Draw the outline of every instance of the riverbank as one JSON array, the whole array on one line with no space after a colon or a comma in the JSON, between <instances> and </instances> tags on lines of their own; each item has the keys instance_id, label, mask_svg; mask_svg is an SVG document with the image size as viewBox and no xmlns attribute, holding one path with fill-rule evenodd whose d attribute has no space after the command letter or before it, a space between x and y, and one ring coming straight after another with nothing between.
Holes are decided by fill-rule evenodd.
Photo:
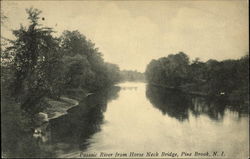
<instances>
[{"instance_id":1,"label":"riverbank","mask_svg":"<svg viewBox=\"0 0 250 159\"><path fill-rule=\"evenodd\" d=\"M48 116L48 120L54 119L62 115L67 114L67 110L78 105L80 103L76 100L71 98L65 97L67 96L63 96L59 98L61 99L59 100L57 100L47 99L47 101L49 105L49 107L44 110L43 113L46 113Z\"/></svg>"},{"instance_id":2,"label":"riverbank","mask_svg":"<svg viewBox=\"0 0 250 159\"><path fill-rule=\"evenodd\" d=\"M199 96L203 96L204 97L209 96L209 94L204 92L197 91L193 91L189 89L180 88L176 88L171 86L162 85L162 84L149 83L149 84L154 86L166 88L167 89L178 90L191 95Z\"/></svg>"},{"instance_id":3,"label":"riverbank","mask_svg":"<svg viewBox=\"0 0 250 159\"><path fill-rule=\"evenodd\" d=\"M53 155L52 154L48 149L44 149L40 147L37 141L38 140L35 140L33 136L34 130L35 125L31 123L33 123L31 118L25 114L21 108L20 103L17 102L7 94L7 96L4 92L1 97L1 119L4 124L3 123L1 127L2 147L2 157L7 158L16 158L20 157L24 158L28 158L32 157L32 158L44 156L42 157L50 157Z\"/></svg>"},{"instance_id":4,"label":"riverbank","mask_svg":"<svg viewBox=\"0 0 250 159\"><path fill-rule=\"evenodd\" d=\"M246 89L245 92L241 91L225 92L210 93L203 91L199 91L203 89L200 89L197 91L198 90L193 88L196 86L192 85L189 85L181 86L177 88L171 86L161 85L163 84L148 83L148 84L153 86L160 87L172 90L177 90L190 95L198 97L197 96L209 99L217 100L221 100L221 99L225 101L229 104L231 105L238 106L240 105L246 108L249 106L249 95ZM197 86L196 87L197 89Z\"/></svg>"},{"instance_id":5,"label":"riverbank","mask_svg":"<svg viewBox=\"0 0 250 159\"><path fill-rule=\"evenodd\" d=\"M78 106L79 104L79 100L80 100L82 96L87 97L93 94L94 93L89 93L85 92L78 95L72 96L72 94L70 95L71 94L64 96L60 97L59 100L54 100L50 98L46 98L46 100L49 106L41 113L46 113L48 117L48 121L52 119L54 119L66 114L67 114L67 111L73 107Z\"/></svg>"}]
</instances>

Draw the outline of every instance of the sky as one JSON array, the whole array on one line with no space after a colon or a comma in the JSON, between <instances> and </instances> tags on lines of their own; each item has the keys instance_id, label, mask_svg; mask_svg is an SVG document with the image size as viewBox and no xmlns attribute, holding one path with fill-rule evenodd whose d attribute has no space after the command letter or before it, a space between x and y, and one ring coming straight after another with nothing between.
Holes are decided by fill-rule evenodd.
<instances>
[{"instance_id":1,"label":"sky","mask_svg":"<svg viewBox=\"0 0 250 159\"><path fill-rule=\"evenodd\" d=\"M44 26L53 27L58 37L64 30L78 30L94 43L103 54L104 60L119 65L121 70L126 69L135 70L144 72L147 65L151 60L177 53L181 51L187 54L191 60L198 57L203 61L210 59L222 60L227 59L236 59L247 54L249 46L248 28L249 24L248 17L248 9L249 5L247 0L186 0L144 1L117 1L113 0L105 1L97 1L1 1L1 10L8 18L1 27L1 35L7 38L14 38L10 30L19 28L21 23L27 25L27 16L24 8L34 7L42 10L41 17L45 17L45 20L41 22Z\"/></svg>"}]
</instances>

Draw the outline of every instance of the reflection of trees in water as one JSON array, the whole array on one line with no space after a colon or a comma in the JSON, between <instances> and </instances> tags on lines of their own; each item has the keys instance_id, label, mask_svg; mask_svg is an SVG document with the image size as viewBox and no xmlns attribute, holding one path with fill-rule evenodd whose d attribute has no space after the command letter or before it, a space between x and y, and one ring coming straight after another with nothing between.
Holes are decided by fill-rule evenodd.
<instances>
[{"instance_id":1,"label":"reflection of trees in water","mask_svg":"<svg viewBox=\"0 0 250 159\"><path fill-rule=\"evenodd\" d=\"M137 90L137 87L123 87L120 89L125 90Z\"/></svg>"},{"instance_id":2,"label":"reflection of trees in water","mask_svg":"<svg viewBox=\"0 0 250 159\"><path fill-rule=\"evenodd\" d=\"M188 108L190 107L191 103L191 102L189 99L189 97L179 91L175 90L171 90L160 87L157 87L149 85L147 86L146 95L148 99L149 99L153 106L161 110L164 115L167 114L172 117L174 117L181 121L188 119Z\"/></svg>"},{"instance_id":3,"label":"reflection of trees in water","mask_svg":"<svg viewBox=\"0 0 250 159\"><path fill-rule=\"evenodd\" d=\"M200 114L204 114L208 115L211 119L216 120L222 120L225 114L225 111L228 110L233 111L231 112L236 112L239 118L243 115L248 113L248 108L244 103L244 101L239 101L236 103L234 103L230 101L225 98L221 97L222 98L210 97L203 98L197 97L192 97L192 100L193 106L191 110L192 112L195 116L199 116Z\"/></svg>"},{"instance_id":4,"label":"reflection of trees in water","mask_svg":"<svg viewBox=\"0 0 250 159\"><path fill-rule=\"evenodd\" d=\"M191 109L192 113L197 117L202 114L204 114L208 115L211 119L215 120L219 120L223 119L224 113L225 113L226 105L223 101L217 101L216 99L212 100L213 99L209 100L207 98L207 100L203 98L195 97L196 98L192 98L192 102L193 106Z\"/></svg>"},{"instance_id":5,"label":"reflection of trees in water","mask_svg":"<svg viewBox=\"0 0 250 159\"><path fill-rule=\"evenodd\" d=\"M182 121L189 118L189 110L193 115L197 117L202 114L205 114L214 120L219 120L223 119L225 112L226 108L232 111L238 112L239 116L240 117L242 113L245 113L244 109L239 102L238 105L233 105L227 101L222 98L209 98L195 97L176 90L172 90L160 87L149 85L147 87L146 95L148 99L149 99L153 106L161 110L163 114L167 114L171 117L173 117L181 121Z\"/></svg>"},{"instance_id":6,"label":"reflection of trees in water","mask_svg":"<svg viewBox=\"0 0 250 159\"><path fill-rule=\"evenodd\" d=\"M73 149L80 148L80 150L84 150L89 144L86 140L92 135L101 130L100 126L103 121L103 114L106 110L107 105L108 101L118 98L118 91L121 89L118 87L112 87L112 88L96 92L80 102L79 105L68 110L68 114L62 116L54 120L50 121L50 130L51 135L50 140L50 144L58 148L67 152Z\"/></svg>"}]
</instances>

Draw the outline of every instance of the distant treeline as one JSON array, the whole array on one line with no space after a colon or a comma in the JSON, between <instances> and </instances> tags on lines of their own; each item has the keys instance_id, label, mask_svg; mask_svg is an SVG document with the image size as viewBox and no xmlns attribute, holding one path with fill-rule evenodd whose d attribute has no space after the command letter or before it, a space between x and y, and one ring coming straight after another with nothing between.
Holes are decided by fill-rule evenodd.
<instances>
[{"instance_id":1,"label":"distant treeline","mask_svg":"<svg viewBox=\"0 0 250 159\"><path fill-rule=\"evenodd\" d=\"M1 43L1 68L2 72L1 76L2 88L2 93L14 99L18 103L20 103L22 109L32 114L42 111L46 105L45 97L57 99L63 94L74 92L82 94L104 88L119 82L120 78L119 68L117 65L105 62L100 51L99 52L94 43L89 40L82 34L78 31L65 31L58 37L54 37L54 32L52 28L44 27L39 23L39 20L47 20L44 18L39 18L41 11L37 9L31 8L26 10L30 24L26 27L22 25L19 29L13 31L13 35L16 37L15 40L8 40L4 47Z\"/></svg>"},{"instance_id":2,"label":"distant treeline","mask_svg":"<svg viewBox=\"0 0 250 159\"><path fill-rule=\"evenodd\" d=\"M177 54L171 54L166 57L163 57L156 60L152 60L147 66L145 74L147 82L151 84L160 85L168 88L175 89L179 89L187 92L196 94L200 95L217 96L222 96L232 101L243 101L249 104L249 54L239 59L235 60L222 60L224 61L209 60L206 62L201 62L197 57L194 61L190 62L189 57L185 53L181 52Z\"/></svg>"},{"instance_id":3,"label":"distant treeline","mask_svg":"<svg viewBox=\"0 0 250 159\"><path fill-rule=\"evenodd\" d=\"M124 70L120 71L121 82L122 81L145 81L145 78L144 73L143 73L136 71L127 70Z\"/></svg>"}]
</instances>

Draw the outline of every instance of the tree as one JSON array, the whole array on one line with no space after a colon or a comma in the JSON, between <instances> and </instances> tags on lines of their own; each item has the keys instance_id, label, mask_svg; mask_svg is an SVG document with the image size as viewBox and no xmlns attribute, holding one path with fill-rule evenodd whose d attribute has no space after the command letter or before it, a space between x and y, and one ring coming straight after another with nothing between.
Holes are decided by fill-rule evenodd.
<instances>
[{"instance_id":1,"label":"tree","mask_svg":"<svg viewBox=\"0 0 250 159\"><path fill-rule=\"evenodd\" d=\"M52 36L52 31L53 32L51 28L43 27L38 23L40 17L41 11L37 9L31 8L26 10L30 23L27 28L21 25L20 29L12 31L16 38L16 40L13 40L11 46L7 50L14 52L14 58L13 63L14 75L12 85L12 94L17 100L21 102L21 107L28 112L33 114L40 111L42 109L39 105L42 101L44 97L49 96L55 97L59 95L60 90L59 90L62 79L61 80L62 75L60 70L62 66L61 60L61 56L58 51L59 51L59 41Z\"/></svg>"},{"instance_id":2,"label":"tree","mask_svg":"<svg viewBox=\"0 0 250 159\"><path fill-rule=\"evenodd\" d=\"M202 63L199 58L197 58L193 61L192 62L189 67L188 75L190 78L189 77L190 82L198 83L202 83L205 82L205 76L207 71L206 69L206 65L203 61Z\"/></svg>"},{"instance_id":3,"label":"tree","mask_svg":"<svg viewBox=\"0 0 250 159\"><path fill-rule=\"evenodd\" d=\"M166 85L172 87L178 87L187 80L187 76L189 64L189 59L187 55L181 52L177 54L174 54L176 55L171 54L166 57L163 57L157 60L152 60L148 66L147 65L146 73L146 77L148 81L152 83L156 83Z\"/></svg>"},{"instance_id":4,"label":"tree","mask_svg":"<svg viewBox=\"0 0 250 159\"><path fill-rule=\"evenodd\" d=\"M119 67L115 64L109 63L106 62L105 64L106 68L106 72L108 76L107 77L108 85L111 85L117 83L119 80L120 82L121 77L120 76L120 71Z\"/></svg>"},{"instance_id":5,"label":"tree","mask_svg":"<svg viewBox=\"0 0 250 159\"><path fill-rule=\"evenodd\" d=\"M102 57L102 55L95 46L96 45L89 40L82 34L78 31L64 31L61 37L60 36L61 41L60 43L61 47L61 51L63 54L63 60L66 67L65 86L66 89L76 89L84 91L84 90L89 92L94 91L113 84L119 81L119 67L113 64L105 63Z\"/></svg>"},{"instance_id":6,"label":"tree","mask_svg":"<svg viewBox=\"0 0 250 159\"><path fill-rule=\"evenodd\" d=\"M127 70L124 70L120 71L121 80L124 81L143 81L145 80L144 73L139 72L137 71Z\"/></svg>"}]
</instances>

